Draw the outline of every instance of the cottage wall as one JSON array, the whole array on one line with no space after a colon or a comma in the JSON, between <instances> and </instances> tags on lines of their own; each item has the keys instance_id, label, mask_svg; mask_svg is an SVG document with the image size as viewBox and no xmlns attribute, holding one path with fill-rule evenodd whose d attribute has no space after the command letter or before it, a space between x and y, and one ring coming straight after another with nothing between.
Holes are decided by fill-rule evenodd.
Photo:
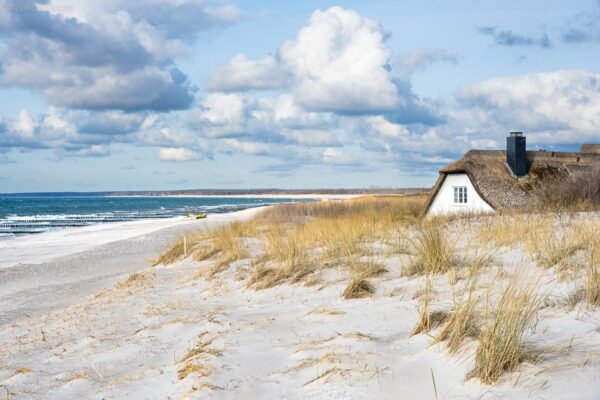
<instances>
[{"instance_id":1,"label":"cottage wall","mask_svg":"<svg viewBox=\"0 0 600 400\"><path fill-rule=\"evenodd\" d=\"M460 213L477 212L493 212L494 210L488 203L479 196L472 184L467 174L462 173L458 174L447 174L442 185L429 208L428 215L444 215ZM456 204L454 201L454 187L467 187L467 202L464 204Z\"/></svg>"}]
</instances>

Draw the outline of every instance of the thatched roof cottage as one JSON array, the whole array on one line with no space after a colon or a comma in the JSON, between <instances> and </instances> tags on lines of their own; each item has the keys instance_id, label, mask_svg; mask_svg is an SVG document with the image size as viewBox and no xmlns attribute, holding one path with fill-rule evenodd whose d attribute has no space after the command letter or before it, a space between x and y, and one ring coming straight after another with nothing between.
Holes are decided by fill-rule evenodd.
<instances>
[{"instance_id":1,"label":"thatched roof cottage","mask_svg":"<svg viewBox=\"0 0 600 400\"><path fill-rule=\"evenodd\" d=\"M442 168L426 206L426 215L435 215L468 212L492 212L498 210L525 209L539 206L560 187L568 184L572 186L583 175L600 177L600 144L583 144L578 152L526 151L526 139L521 132L511 132L507 140L507 150L470 150L460 159Z\"/></svg>"}]
</instances>

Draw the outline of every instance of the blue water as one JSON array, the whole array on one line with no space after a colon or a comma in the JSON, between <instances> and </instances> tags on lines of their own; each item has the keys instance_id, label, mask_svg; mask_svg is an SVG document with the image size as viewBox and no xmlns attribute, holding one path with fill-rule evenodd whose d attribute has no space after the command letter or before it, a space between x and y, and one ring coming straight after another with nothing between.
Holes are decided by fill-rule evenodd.
<instances>
[{"instance_id":1,"label":"blue water","mask_svg":"<svg viewBox=\"0 0 600 400\"><path fill-rule=\"evenodd\" d=\"M307 200L272 198L224 198L220 197L198 198L185 197L181 198L169 197L93 197L71 196L37 196L7 197L0 197L0 238L36 233L67 227L82 226L93 224L156 218L165 218L188 215L198 211L206 211L210 214L235 211L258 206L289 202L305 201Z\"/></svg>"}]
</instances>

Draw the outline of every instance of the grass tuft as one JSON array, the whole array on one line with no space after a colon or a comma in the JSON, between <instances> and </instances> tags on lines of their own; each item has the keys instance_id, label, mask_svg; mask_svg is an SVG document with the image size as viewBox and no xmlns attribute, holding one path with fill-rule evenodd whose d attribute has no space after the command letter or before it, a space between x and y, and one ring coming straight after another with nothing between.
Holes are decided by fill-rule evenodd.
<instances>
[{"instance_id":1,"label":"grass tuft","mask_svg":"<svg viewBox=\"0 0 600 400\"><path fill-rule=\"evenodd\" d=\"M585 278L583 288L584 295L583 298L589 304L593 306L600 306L600 230L596 222L591 225L588 225L584 234L588 247L587 255L585 265Z\"/></svg>"},{"instance_id":2,"label":"grass tuft","mask_svg":"<svg viewBox=\"0 0 600 400\"><path fill-rule=\"evenodd\" d=\"M574 255L577 251L584 249L583 243L572 235L567 233L557 234L553 232L543 236L538 242L534 251L535 257L539 264L547 268L555 267L559 270L564 269L569 258Z\"/></svg>"},{"instance_id":3,"label":"grass tuft","mask_svg":"<svg viewBox=\"0 0 600 400\"><path fill-rule=\"evenodd\" d=\"M439 333L435 338L433 343L437 343L447 339L447 348L450 353L454 353L459 349L465 338L470 337L478 337L480 330L478 323L477 305L478 299L475 292L477 285L477 280L473 279L468 286L460 301L456 304Z\"/></svg>"},{"instance_id":4,"label":"grass tuft","mask_svg":"<svg viewBox=\"0 0 600 400\"><path fill-rule=\"evenodd\" d=\"M204 235L205 241L197 246L194 253L194 258L199 261L210 259L214 259L214 262L210 269L208 274L210 277L214 276L228 268L231 263L249 257L249 253L244 247L242 239L248 237L255 235L255 225L251 222L245 222L237 221L229 224L223 225L211 229Z\"/></svg>"},{"instance_id":5,"label":"grass tuft","mask_svg":"<svg viewBox=\"0 0 600 400\"><path fill-rule=\"evenodd\" d=\"M422 333L426 333L435 328L443 324L448 317L448 313L440 310L434 311L431 310L431 304L433 300L432 278L431 274L425 277L423 286L419 294L419 319L411 334L414 335Z\"/></svg>"},{"instance_id":6,"label":"grass tuft","mask_svg":"<svg viewBox=\"0 0 600 400\"><path fill-rule=\"evenodd\" d=\"M374 293L375 290L372 284L368 281L361 275L352 276L347 286L342 295L344 299L355 299L360 298L367 297Z\"/></svg>"},{"instance_id":7,"label":"grass tuft","mask_svg":"<svg viewBox=\"0 0 600 400\"><path fill-rule=\"evenodd\" d=\"M524 341L525 331L533 325L538 310L543 302L543 297L539 294L538 281L515 274L510 280L499 301L495 311L494 316L481 333L476 353L476 367L468 376L478 378L483 384L491 384L496 382L504 371L511 372L523 361L529 359L531 354Z\"/></svg>"},{"instance_id":8,"label":"grass tuft","mask_svg":"<svg viewBox=\"0 0 600 400\"><path fill-rule=\"evenodd\" d=\"M405 270L406 275L415 275L438 274L447 272L456 262L454 250L447 237L438 224L425 224L419 228L414 245L415 249L415 255Z\"/></svg>"},{"instance_id":9,"label":"grass tuft","mask_svg":"<svg viewBox=\"0 0 600 400\"><path fill-rule=\"evenodd\" d=\"M115 286L118 289L123 289L140 288L150 286L155 279L157 275L153 272L147 271L136 273L131 274L127 279L117 283Z\"/></svg>"}]
</instances>

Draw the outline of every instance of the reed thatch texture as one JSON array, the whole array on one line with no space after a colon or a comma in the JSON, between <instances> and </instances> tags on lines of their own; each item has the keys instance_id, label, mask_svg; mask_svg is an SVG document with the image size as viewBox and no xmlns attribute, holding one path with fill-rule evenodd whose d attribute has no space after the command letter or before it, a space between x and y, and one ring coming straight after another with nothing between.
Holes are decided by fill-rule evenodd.
<instances>
[{"instance_id":1,"label":"reed thatch texture","mask_svg":"<svg viewBox=\"0 0 600 400\"><path fill-rule=\"evenodd\" d=\"M600 153L591 152L592 148L599 147L599 145L582 145L588 152L569 152L527 151L527 176L522 178L515 178L506 163L506 152L499 150L470 150L460 159L442 168L426 205L425 213L427 212L448 174L466 173L470 179L477 193L492 207L496 210L511 210L533 208L538 206L542 200L543 193L581 173L595 173L600 167Z\"/></svg>"}]
</instances>

